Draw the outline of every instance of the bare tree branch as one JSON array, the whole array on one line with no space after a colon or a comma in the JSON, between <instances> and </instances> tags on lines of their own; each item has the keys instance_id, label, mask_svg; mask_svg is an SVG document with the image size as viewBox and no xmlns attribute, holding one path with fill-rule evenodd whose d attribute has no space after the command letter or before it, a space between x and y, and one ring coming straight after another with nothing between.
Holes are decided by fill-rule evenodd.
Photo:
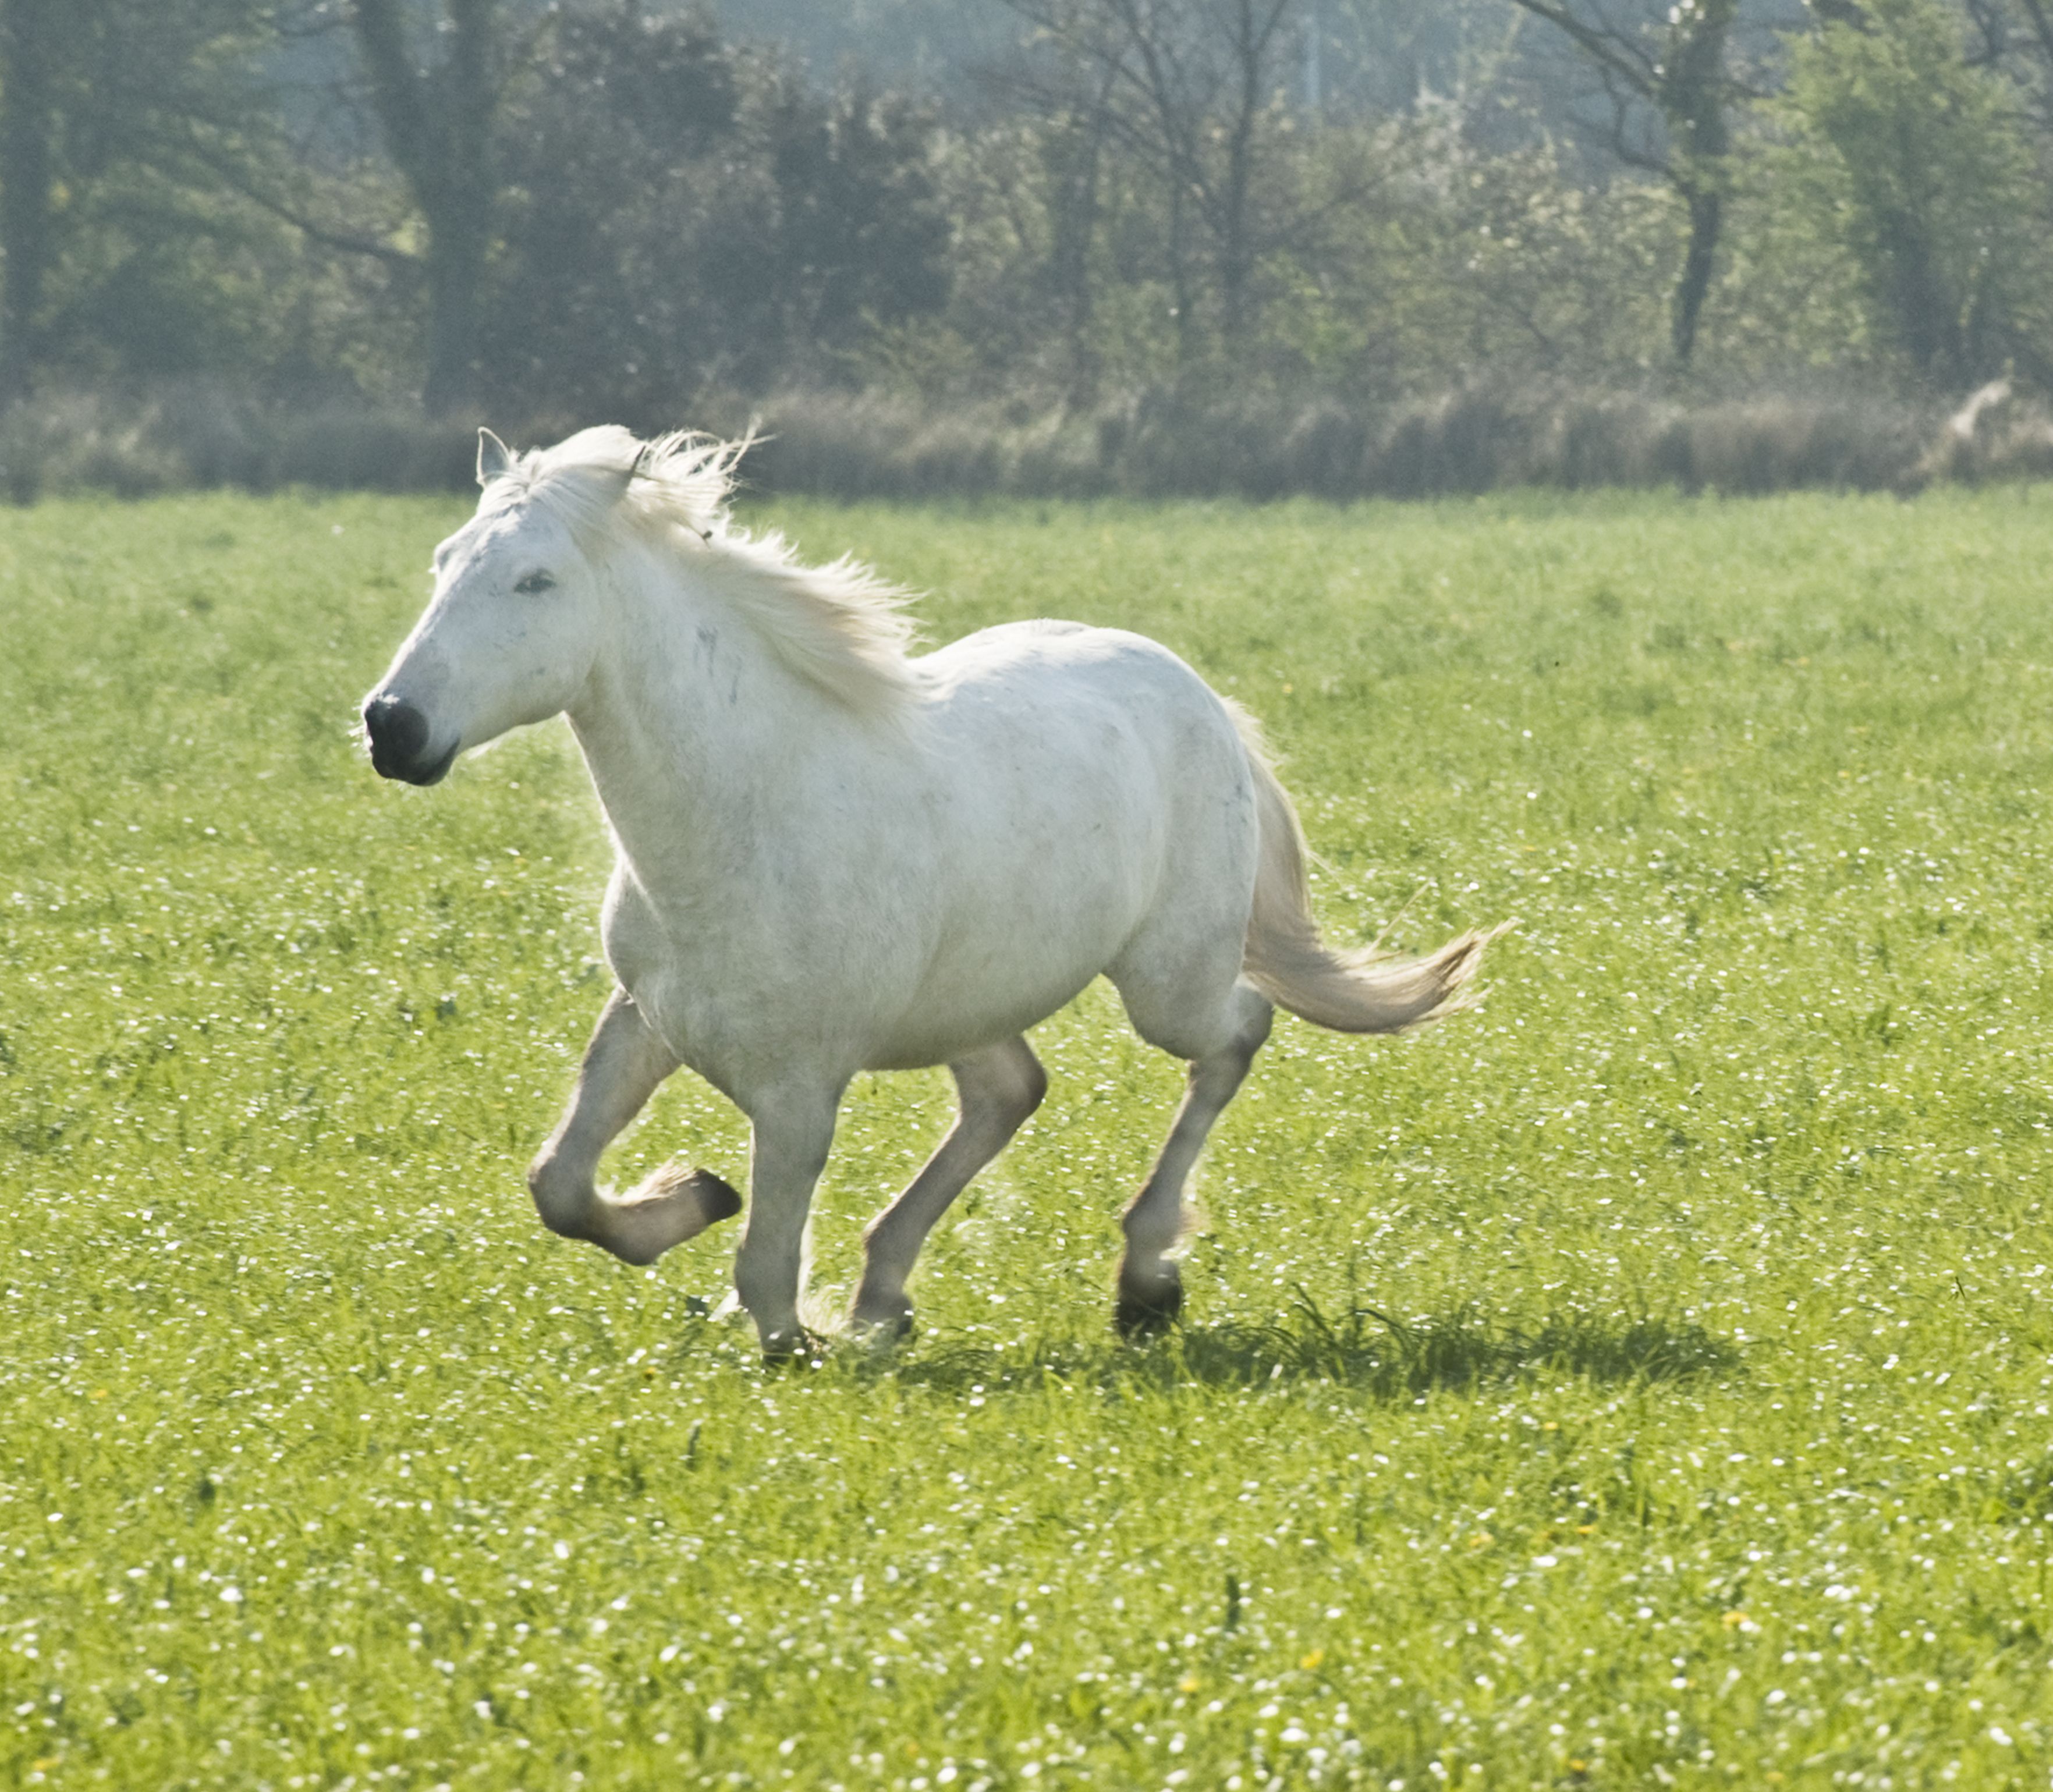
<instances>
[{"instance_id":1,"label":"bare tree branch","mask_svg":"<svg viewBox=\"0 0 2053 1792\"><path fill-rule=\"evenodd\" d=\"M1750 96L1728 66L1729 43L1737 19L1738 0L1678 0L1661 24L1643 15L1636 28L1621 25L1601 0L1513 0L1513 3L1560 31L1591 66L1610 106L1607 146L1622 163L1662 178L1686 204L1690 225L1687 248L1673 296L1670 343L1678 363L1690 358L1722 229L1729 106ZM1648 144L1636 139L1632 127L1635 103L1659 120L1659 137Z\"/></svg>"},{"instance_id":2,"label":"bare tree branch","mask_svg":"<svg viewBox=\"0 0 2053 1792\"><path fill-rule=\"evenodd\" d=\"M2040 53L2047 63L2049 73L2053 73L2053 10L2050 10L2043 0L2020 0L2031 22Z\"/></svg>"},{"instance_id":3,"label":"bare tree branch","mask_svg":"<svg viewBox=\"0 0 2053 1792\"><path fill-rule=\"evenodd\" d=\"M1166 256L1184 355L1194 351L1197 287L1192 226L1207 248L1218 329L1226 341L1237 341L1248 327L1262 245L1276 236L1276 222L1261 214L1257 198L1270 165L1278 70L1289 20L1300 0L1003 0L1038 36L1040 49L1095 73L1085 92L1058 73L1010 76L1009 85L1051 117L1077 111L1093 118L1093 130L1121 147L1161 186L1167 221Z\"/></svg>"},{"instance_id":4,"label":"bare tree branch","mask_svg":"<svg viewBox=\"0 0 2053 1792\"><path fill-rule=\"evenodd\" d=\"M376 260L395 273L416 277L421 270L421 258L392 243L328 224L250 178L247 167L236 159L221 153L199 142L187 144L187 151L209 170L222 185L247 202L288 225L313 244L335 252Z\"/></svg>"},{"instance_id":5,"label":"bare tree branch","mask_svg":"<svg viewBox=\"0 0 2053 1792\"><path fill-rule=\"evenodd\" d=\"M1556 3L1556 0L1513 0L1513 3L1555 27L1571 40L1592 63L1625 80L1643 99L1655 99L1660 76L1658 59L1604 14L1594 24L1580 17L1569 6Z\"/></svg>"}]
</instances>

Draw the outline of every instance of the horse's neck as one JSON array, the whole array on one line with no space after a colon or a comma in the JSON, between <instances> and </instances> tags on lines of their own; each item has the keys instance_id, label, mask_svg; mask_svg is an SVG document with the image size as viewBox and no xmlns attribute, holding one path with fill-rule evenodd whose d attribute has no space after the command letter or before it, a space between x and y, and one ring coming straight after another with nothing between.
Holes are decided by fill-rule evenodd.
<instances>
[{"instance_id":1,"label":"horse's neck","mask_svg":"<svg viewBox=\"0 0 2053 1792\"><path fill-rule=\"evenodd\" d=\"M777 794L795 767L827 745L816 738L831 729L830 702L800 688L744 621L643 575L622 582L621 630L601 651L584 693L569 715L618 845L647 887L681 888L697 868L716 860L728 864L780 810Z\"/></svg>"}]
</instances>

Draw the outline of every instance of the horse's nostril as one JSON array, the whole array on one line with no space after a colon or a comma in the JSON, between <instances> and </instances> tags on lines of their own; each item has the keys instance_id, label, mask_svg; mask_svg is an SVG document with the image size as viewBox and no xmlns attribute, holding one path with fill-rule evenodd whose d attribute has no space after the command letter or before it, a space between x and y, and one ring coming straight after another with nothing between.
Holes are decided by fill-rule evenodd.
<instances>
[{"instance_id":1,"label":"horse's nostril","mask_svg":"<svg viewBox=\"0 0 2053 1792\"><path fill-rule=\"evenodd\" d=\"M428 745L430 730L426 716L410 704L391 697L376 697L366 704L363 714L375 767L388 776L406 771L418 760Z\"/></svg>"}]
</instances>

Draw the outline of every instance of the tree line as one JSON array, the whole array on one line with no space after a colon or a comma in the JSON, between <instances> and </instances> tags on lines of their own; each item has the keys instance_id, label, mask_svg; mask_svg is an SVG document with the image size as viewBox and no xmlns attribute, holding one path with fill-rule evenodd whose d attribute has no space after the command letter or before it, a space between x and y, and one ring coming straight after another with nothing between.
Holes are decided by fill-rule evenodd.
<instances>
[{"instance_id":1,"label":"tree line","mask_svg":"<svg viewBox=\"0 0 2053 1792\"><path fill-rule=\"evenodd\" d=\"M2053 386L2053 0L977 0L976 56L945 82L805 64L787 46L738 37L709 11L599 0L0 0L0 406L41 390L210 380L292 403L418 402L431 415L660 423L688 415L705 395L818 388L1089 406L1109 394L1333 393L1359 404L1399 401L1482 378L1716 391L1812 384L1944 394L2000 375Z\"/></svg>"}]
</instances>

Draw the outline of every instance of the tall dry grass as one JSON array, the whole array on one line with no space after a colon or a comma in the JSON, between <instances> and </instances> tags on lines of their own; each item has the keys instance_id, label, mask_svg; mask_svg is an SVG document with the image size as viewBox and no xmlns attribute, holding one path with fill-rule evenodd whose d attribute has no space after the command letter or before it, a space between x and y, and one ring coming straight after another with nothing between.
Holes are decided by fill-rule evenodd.
<instances>
[{"instance_id":1,"label":"tall dry grass","mask_svg":"<svg viewBox=\"0 0 2053 1792\"><path fill-rule=\"evenodd\" d=\"M1083 408L1015 403L940 408L874 392L787 391L760 401L710 394L688 422L728 434L754 426L763 437L745 467L753 488L860 500L995 494L1031 496L1423 497L1517 488L1660 488L1748 494L1801 488L1914 490L1932 480L2053 476L2053 416L2003 387L1986 389L1949 417L1940 406L1882 397L1761 397L1691 404L1644 394L1562 387L1503 388L1481 381L1433 398L1374 409L1327 396L1293 402L1265 397L1199 401L1154 391ZM474 453L471 426L362 406L291 410L203 387L181 387L137 401L74 393L16 406L0 420L0 490L18 503L49 492L99 490L128 496L185 488L457 490L469 484ZM512 440L549 441L584 420L493 420Z\"/></svg>"},{"instance_id":2,"label":"tall dry grass","mask_svg":"<svg viewBox=\"0 0 2053 1792\"><path fill-rule=\"evenodd\" d=\"M88 393L62 394L14 406L0 417L0 487L17 504L49 493L100 490L131 498L175 489L231 487L260 491L292 487L406 492L458 488L469 480L475 461L475 432L396 409L330 405L304 410L269 405L207 386L180 386L141 399Z\"/></svg>"},{"instance_id":3,"label":"tall dry grass","mask_svg":"<svg viewBox=\"0 0 2053 1792\"><path fill-rule=\"evenodd\" d=\"M1001 408L936 414L902 401L862 394L789 394L771 400L756 414L769 438L752 459L752 476L772 488L856 497L993 491L1026 496L1237 496L1262 500L1301 492L1337 500L1369 496L1416 497L1516 488L1659 487L1751 492L1805 487L1890 488L1917 484L1941 419L1934 410L1899 402L1768 398L1691 406L1644 397L1568 390L1502 391L1480 383L1431 400L1376 411L1327 398L1292 405L1266 399L1195 404L1153 394L1085 411L1021 415Z\"/></svg>"}]
</instances>

